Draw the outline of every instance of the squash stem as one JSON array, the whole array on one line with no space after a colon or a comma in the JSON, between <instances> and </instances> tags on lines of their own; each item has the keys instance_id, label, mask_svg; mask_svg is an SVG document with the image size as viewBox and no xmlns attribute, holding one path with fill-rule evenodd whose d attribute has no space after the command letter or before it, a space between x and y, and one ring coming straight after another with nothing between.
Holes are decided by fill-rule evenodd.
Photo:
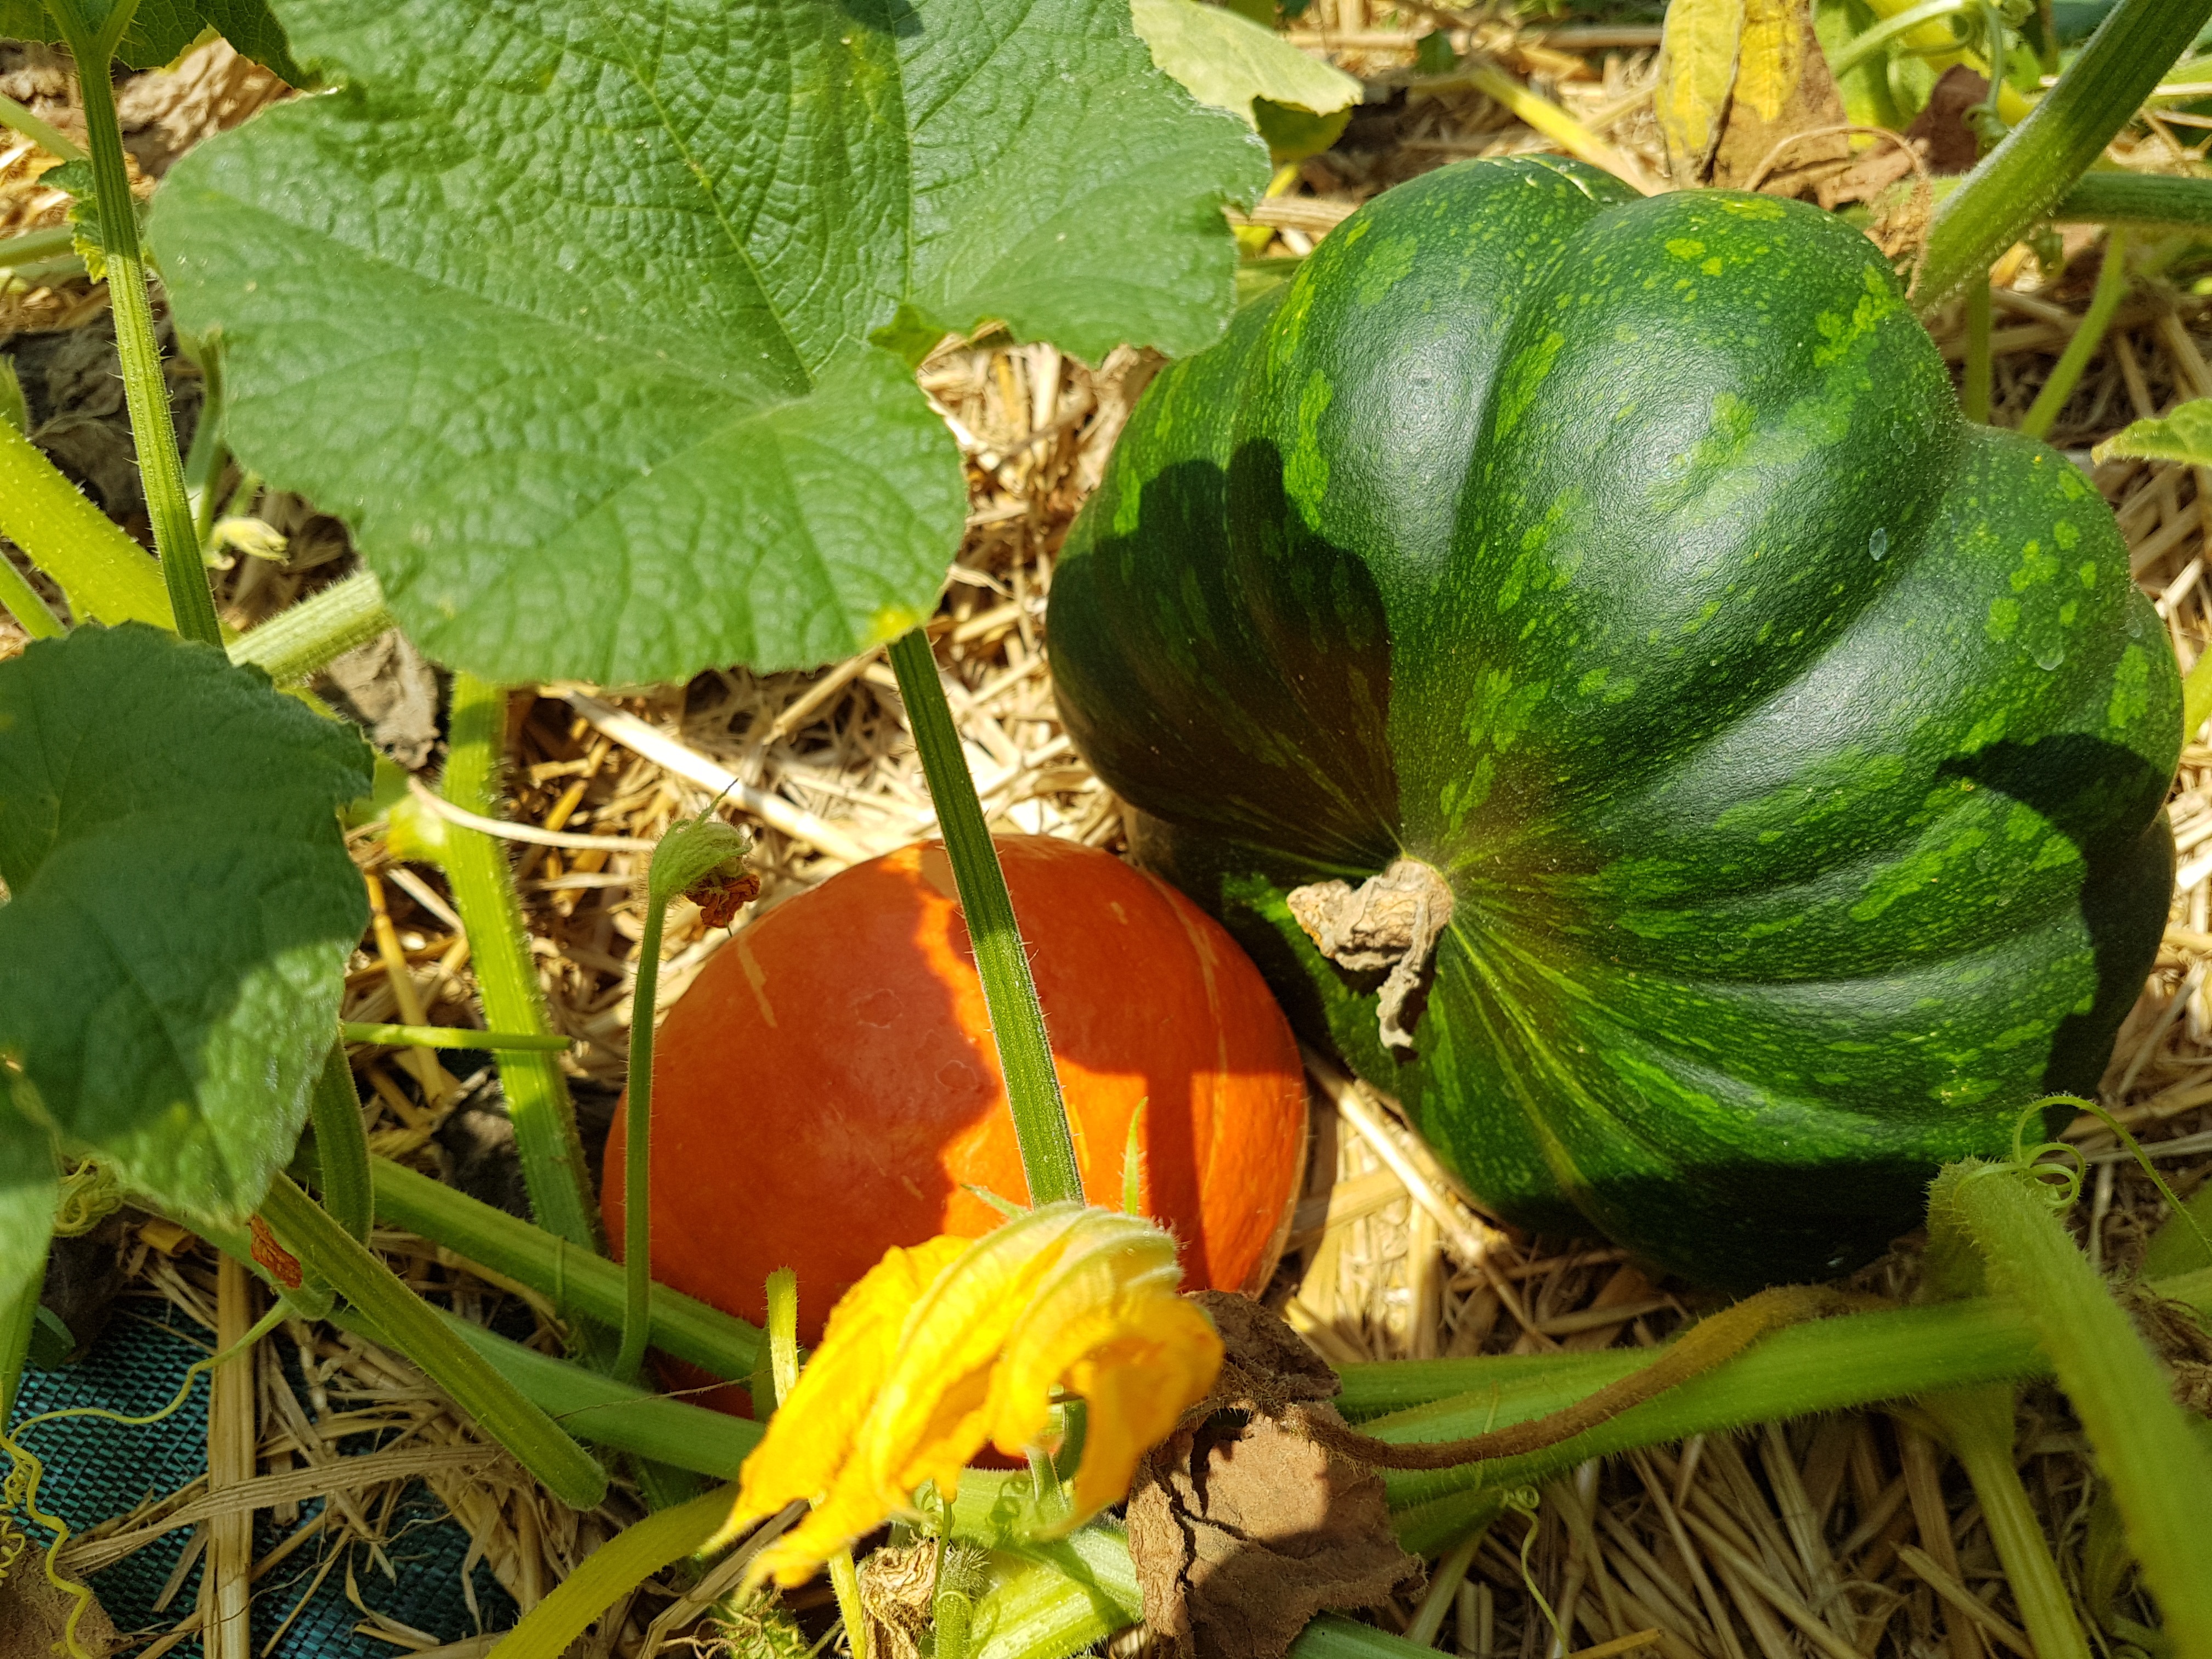
<instances>
[{"instance_id":1,"label":"squash stem","mask_svg":"<svg viewBox=\"0 0 2212 1659\"><path fill-rule=\"evenodd\" d=\"M138 1L117 0L95 29L82 15L83 0L48 0L76 62L95 185L100 234L113 315L118 360L140 475L177 632L188 640L220 646L223 641L187 494L149 295L137 217L108 70L113 50Z\"/></svg>"},{"instance_id":2,"label":"squash stem","mask_svg":"<svg viewBox=\"0 0 2212 1659\"><path fill-rule=\"evenodd\" d=\"M2165 1633L2178 1655L2191 1659L2212 1656L2212 1530L2204 1527L2203 1495L2212 1492L2212 1454L2171 1395L2169 1376L2094 1267L2074 1243L2036 1177L2012 1166L1969 1163L1948 1167L1931 1194L1931 1214L1948 1206L1978 1250L1990 1285L2024 1313L2082 1425L2122 1513L2130 1545L2163 1615Z\"/></svg>"},{"instance_id":3,"label":"squash stem","mask_svg":"<svg viewBox=\"0 0 2212 1659\"><path fill-rule=\"evenodd\" d=\"M370 1165L377 1216L453 1250L456 1255L550 1298L562 1317L614 1326L621 1321L626 1300L625 1269L540 1228L381 1157L371 1156ZM648 1345L726 1379L744 1380L753 1375L763 1352L761 1334L749 1324L663 1285L656 1286L649 1304Z\"/></svg>"},{"instance_id":4,"label":"squash stem","mask_svg":"<svg viewBox=\"0 0 2212 1659\"><path fill-rule=\"evenodd\" d=\"M923 765L969 934L1033 1205L1085 1200L1080 1174L1030 966L1000 866L964 756L926 631L917 628L894 641L889 652Z\"/></svg>"},{"instance_id":5,"label":"squash stem","mask_svg":"<svg viewBox=\"0 0 2212 1659\"><path fill-rule=\"evenodd\" d=\"M2212 0L2120 0L2056 85L1938 206L1912 295L1923 312L1942 302L1990 264L2039 219L2046 217L2143 102L2164 70L2185 52L2212 9Z\"/></svg>"},{"instance_id":6,"label":"squash stem","mask_svg":"<svg viewBox=\"0 0 2212 1659\"><path fill-rule=\"evenodd\" d=\"M481 1030L471 1028L380 1023L343 1022L340 1029L344 1042L382 1046L478 1050L511 1049L561 1054L573 1047L573 1040L562 1035Z\"/></svg>"},{"instance_id":7,"label":"squash stem","mask_svg":"<svg viewBox=\"0 0 2212 1659\"><path fill-rule=\"evenodd\" d=\"M31 1269L15 1287L13 1296L0 1310L0 1434L4 1434L10 1421L40 1303L46 1263L45 1252L41 1249Z\"/></svg>"},{"instance_id":8,"label":"squash stem","mask_svg":"<svg viewBox=\"0 0 2212 1659\"><path fill-rule=\"evenodd\" d=\"M574 1509L593 1509L605 1498L607 1476L596 1460L441 1322L441 1317L334 1218L280 1173L264 1200L261 1214L284 1248L299 1259L303 1271L325 1279L362 1312L549 1490Z\"/></svg>"},{"instance_id":9,"label":"squash stem","mask_svg":"<svg viewBox=\"0 0 2212 1659\"><path fill-rule=\"evenodd\" d=\"M2092 356L2101 343L2128 286L2125 228L2116 225L2108 230L2103 264L2087 309L2021 423L2021 431L2039 439L2046 435L2079 381Z\"/></svg>"},{"instance_id":10,"label":"squash stem","mask_svg":"<svg viewBox=\"0 0 2212 1659\"><path fill-rule=\"evenodd\" d=\"M2055 1561L2040 1519L2024 1488L2014 1460L2015 1389L2005 1383L1929 1396L1917 1403L1941 1428L1947 1443L1966 1470L2008 1583L2038 1659L2090 1659L2090 1650Z\"/></svg>"},{"instance_id":11,"label":"squash stem","mask_svg":"<svg viewBox=\"0 0 2212 1659\"><path fill-rule=\"evenodd\" d=\"M630 1031L625 1133L623 1256L625 1293L619 1350L612 1373L622 1381L635 1381L641 1368L647 1343L652 1291L650 1161L650 1121L657 988L668 894L650 890L638 951Z\"/></svg>"},{"instance_id":12,"label":"squash stem","mask_svg":"<svg viewBox=\"0 0 2212 1659\"><path fill-rule=\"evenodd\" d=\"M167 630L173 617L160 568L142 547L89 501L13 422L0 419L0 532L21 548L33 562L59 582L76 617L112 626L135 619Z\"/></svg>"},{"instance_id":13,"label":"squash stem","mask_svg":"<svg viewBox=\"0 0 2212 1659\"><path fill-rule=\"evenodd\" d=\"M65 631L62 623L28 580L3 556L0 556L0 605L21 627L26 634L34 639L58 637Z\"/></svg>"},{"instance_id":14,"label":"squash stem","mask_svg":"<svg viewBox=\"0 0 2212 1659\"><path fill-rule=\"evenodd\" d=\"M335 1221L356 1241L367 1242L372 1220L373 1191L367 1139L358 1096L343 1042L332 1043L311 1096L311 1114L321 1200Z\"/></svg>"},{"instance_id":15,"label":"squash stem","mask_svg":"<svg viewBox=\"0 0 2212 1659\"><path fill-rule=\"evenodd\" d=\"M1966 355L1960 395L1961 411L1966 420L1978 424L1988 424L1992 409L1993 362L1991 346L1992 305L1990 283L1986 274L1968 285L1966 295Z\"/></svg>"},{"instance_id":16,"label":"squash stem","mask_svg":"<svg viewBox=\"0 0 2212 1659\"><path fill-rule=\"evenodd\" d=\"M501 1030L535 1035L550 1034L550 1023L524 932L522 915L504 846L490 836L447 822L444 828L443 861L469 940L486 1023ZM497 1065L532 1211L540 1226L575 1247L597 1253L601 1244L598 1215L587 1188L583 1152L566 1083L554 1054L510 1049L498 1052ZM441 785L445 799L482 816L499 816L497 775L504 745L508 697L504 689L462 672L453 682L449 756Z\"/></svg>"},{"instance_id":17,"label":"squash stem","mask_svg":"<svg viewBox=\"0 0 2212 1659\"><path fill-rule=\"evenodd\" d=\"M229 647L232 661L260 666L280 687L305 680L339 655L380 635L395 625L374 574L364 569L289 607L240 636Z\"/></svg>"}]
</instances>

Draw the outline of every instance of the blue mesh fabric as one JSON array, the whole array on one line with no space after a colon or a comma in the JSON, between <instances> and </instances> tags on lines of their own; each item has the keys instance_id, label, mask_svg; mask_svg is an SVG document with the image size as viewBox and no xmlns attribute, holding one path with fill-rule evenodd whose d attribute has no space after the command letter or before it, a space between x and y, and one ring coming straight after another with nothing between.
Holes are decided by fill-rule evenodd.
<instances>
[{"instance_id":1,"label":"blue mesh fabric","mask_svg":"<svg viewBox=\"0 0 2212 1659\"><path fill-rule=\"evenodd\" d=\"M252 1632L256 1655L286 1626L269 1659L393 1659L399 1648L355 1631L363 1616L347 1597L348 1574L367 1607L443 1643L514 1624L517 1607L480 1560L470 1574L482 1625L471 1613L460 1577L470 1539L419 1481L404 1492L382 1530L390 1576L363 1546L317 1535L252 1586ZM80 1530L185 1484L206 1471L207 1379L201 1374L182 1408L156 1425L134 1428L89 1419L68 1419L28 1430L23 1442L43 1462L39 1505ZM15 1419L67 1407L95 1405L128 1415L150 1414L171 1400L191 1363L208 1352L185 1315L167 1304L134 1298L119 1304L106 1332L82 1364L57 1370L26 1370ZM154 1606L193 1534L184 1527L87 1580L120 1632L158 1634L191 1613L196 1603L204 1563L197 1561L163 1611ZM303 1504L298 1522L280 1527L267 1510L256 1516L256 1559L312 1519L322 1504ZM200 1659L197 1636L169 1650L181 1659ZM344 1442L351 1452L370 1449L367 1438Z\"/></svg>"}]
</instances>

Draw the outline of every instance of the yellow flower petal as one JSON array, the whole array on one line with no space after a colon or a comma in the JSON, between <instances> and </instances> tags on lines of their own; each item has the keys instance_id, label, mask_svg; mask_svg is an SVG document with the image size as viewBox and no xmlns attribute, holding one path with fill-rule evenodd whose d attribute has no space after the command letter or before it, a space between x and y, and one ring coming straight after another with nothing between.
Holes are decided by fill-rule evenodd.
<instances>
[{"instance_id":1,"label":"yellow flower petal","mask_svg":"<svg viewBox=\"0 0 2212 1659\"><path fill-rule=\"evenodd\" d=\"M743 1470L738 1503L723 1537L799 1498L816 1506L806 1520L755 1559L748 1578L801 1583L825 1559L890 1516L910 1511L913 1492L927 1481L951 1498L963 1468L988 1439L1017 1455L1044 1437L1057 1389L1085 1398L1087 1431L1070 1528L1124 1494L1136 1462L1212 1384L1221 1361L1221 1343L1201 1310L1179 1296L1174 1240L1142 1219L1066 1202L1024 1213L975 1242L948 1237L890 1254L839 1302L822 1344Z\"/></svg>"},{"instance_id":2,"label":"yellow flower petal","mask_svg":"<svg viewBox=\"0 0 2212 1659\"><path fill-rule=\"evenodd\" d=\"M909 1249L893 1249L839 1300L828 1322L823 1340L744 1466L732 1516L717 1536L721 1542L796 1499L816 1503L816 1512L778 1541L775 1553L787 1556L812 1547L825 1532L850 1524L850 1528L814 1559L825 1559L850 1538L871 1529L881 1518L868 1502L869 1481L853 1460L855 1442L873 1407L911 1310L948 1265L969 1249L968 1240L946 1237Z\"/></svg>"}]
</instances>

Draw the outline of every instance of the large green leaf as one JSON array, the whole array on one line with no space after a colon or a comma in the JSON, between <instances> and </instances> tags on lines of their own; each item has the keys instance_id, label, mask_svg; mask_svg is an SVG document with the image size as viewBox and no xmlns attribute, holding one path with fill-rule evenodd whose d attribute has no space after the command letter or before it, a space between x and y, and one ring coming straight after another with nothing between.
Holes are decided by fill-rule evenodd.
<instances>
[{"instance_id":1,"label":"large green leaf","mask_svg":"<svg viewBox=\"0 0 2212 1659\"><path fill-rule=\"evenodd\" d=\"M2096 447L2093 457L2100 463L2113 459L2135 459L2178 462L2196 465L2212 465L2212 399L2198 399L2179 404L2164 417L2140 419Z\"/></svg>"},{"instance_id":2,"label":"large green leaf","mask_svg":"<svg viewBox=\"0 0 2212 1659\"><path fill-rule=\"evenodd\" d=\"M1230 10L1195 0L1130 0L1133 24L1160 67L1188 89L1200 102L1237 113L1255 125L1253 100L1260 98L1323 115L1340 110L1360 100L1361 82L1296 47L1273 31Z\"/></svg>"},{"instance_id":3,"label":"large green leaf","mask_svg":"<svg viewBox=\"0 0 2212 1659\"><path fill-rule=\"evenodd\" d=\"M185 159L158 197L152 231L185 325L225 330L232 442L253 468L345 516L409 634L430 654L495 678L664 679L737 659L768 669L827 660L904 629L929 607L961 535L966 498L955 447L885 339L906 349L991 317L1093 358L1122 340L1184 353L1215 337L1229 307L1235 253L1218 209L1265 183L1264 151L1231 118L1202 110L1153 67L1121 1L769 0L552 0L525 9L480 0L287 0L279 9L296 50L341 89L271 110Z\"/></svg>"},{"instance_id":4,"label":"large green leaf","mask_svg":"<svg viewBox=\"0 0 2212 1659\"><path fill-rule=\"evenodd\" d=\"M205 29L213 27L242 54L268 68L292 84L301 84L305 77L288 50L285 35L264 0L139 0L116 52L117 58L129 67L141 69L166 64L184 52ZM0 0L0 37L58 42L64 36L45 0ZM78 9L89 20L112 15L103 0L74 0Z\"/></svg>"},{"instance_id":5,"label":"large green leaf","mask_svg":"<svg viewBox=\"0 0 2212 1659\"><path fill-rule=\"evenodd\" d=\"M272 690L260 671L232 666L220 652L137 623L37 642L0 668L0 872L10 896L0 910L0 1054L21 1068L12 1090L18 1107L46 1118L70 1149L96 1152L130 1184L198 1213L233 1218L252 1208L297 1140L313 1079L333 1036L345 959L368 920L362 885L345 852L334 808L367 789L371 753L356 735Z\"/></svg>"}]
</instances>

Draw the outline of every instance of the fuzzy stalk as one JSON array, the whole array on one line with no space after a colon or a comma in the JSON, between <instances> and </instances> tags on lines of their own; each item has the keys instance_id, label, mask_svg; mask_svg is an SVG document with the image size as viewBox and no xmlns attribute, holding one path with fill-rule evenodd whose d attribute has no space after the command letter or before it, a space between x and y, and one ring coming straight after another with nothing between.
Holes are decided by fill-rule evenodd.
<instances>
[{"instance_id":1,"label":"fuzzy stalk","mask_svg":"<svg viewBox=\"0 0 2212 1659\"><path fill-rule=\"evenodd\" d=\"M603 1613L655 1574L704 1548L727 1516L734 1494L718 1489L629 1526L589 1556L493 1647L489 1659L559 1659Z\"/></svg>"},{"instance_id":2,"label":"fuzzy stalk","mask_svg":"<svg viewBox=\"0 0 2212 1659\"><path fill-rule=\"evenodd\" d=\"M304 1270L325 1279L363 1313L553 1494L575 1509L593 1509L605 1496L606 1473L587 1452L447 1327L439 1316L336 1219L281 1174L263 1201L262 1218Z\"/></svg>"},{"instance_id":3,"label":"fuzzy stalk","mask_svg":"<svg viewBox=\"0 0 2212 1659\"><path fill-rule=\"evenodd\" d=\"M2125 228L2114 225L2107 234L2105 254L2089 307L2021 424L2021 432L2039 439L2047 434L2104 338L2128 287ZM1977 284L1986 295L1987 283L1985 278Z\"/></svg>"},{"instance_id":4,"label":"fuzzy stalk","mask_svg":"<svg viewBox=\"0 0 2212 1659\"><path fill-rule=\"evenodd\" d=\"M373 1194L367 1138L361 1115L360 1102L343 1042L332 1044L314 1085L310 1107L321 1201L334 1220L354 1239L366 1243L372 1221Z\"/></svg>"},{"instance_id":5,"label":"fuzzy stalk","mask_svg":"<svg viewBox=\"0 0 2212 1659\"><path fill-rule=\"evenodd\" d=\"M364 569L284 610L239 637L230 647L231 660L260 666L280 686L304 681L337 657L387 632L394 624L374 573Z\"/></svg>"},{"instance_id":6,"label":"fuzzy stalk","mask_svg":"<svg viewBox=\"0 0 2212 1659\"><path fill-rule=\"evenodd\" d=\"M445 1246L459 1256L550 1298L562 1316L613 1327L622 1320L626 1292L623 1268L527 1222L381 1157L370 1158L375 1213L386 1222ZM656 1285L649 1304L649 1346L724 1378L743 1380L752 1376L765 1350L761 1333L752 1326L666 1285Z\"/></svg>"},{"instance_id":7,"label":"fuzzy stalk","mask_svg":"<svg viewBox=\"0 0 2212 1659\"><path fill-rule=\"evenodd\" d=\"M4 609L33 639L57 637L65 631L63 623L33 587L10 561L0 556L0 609Z\"/></svg>"},{"instance_id":8,"label":"fuzzy stalk","mask_svg":"<svg viewBox=\"0 0 2212 1659\"><path fill-rule=\"evenodd\" d=\"M2153 225L2212 226L2212 179L2116 171L2096 171L2084 173L2051 211L2053 220L2078 222L2132 222Z\"/></svg>"},{"instance_id":9,"label":"fuzzy stalk","mask_svg":"<svg viewBox=\"0 0 2212 1659\"><path fill-rule=\"evenodd\" d=\"M641 1368L647 1345L652 1289L650 1163L650 1121L657 988L668 895L649 894L638 955L630 1033L625 1131L623 1258L625 1293L620 1347L612 1374L623 1380L634 1381Z\"/></svg>"},{"instance_id":10,"label":"fuzzy stalk","mask_svg":"<svg viewBox=\"0 0 2212 1659\"><path fill-rule=\"evenodd\" d=\"M1085 1200L1080 1173L1031 972L1000 863L960 743L926 631L917 628L894 641L889 652L927 777L970 939L1008 1097L1032 1205Z\"/></svg>"},{"instance_id":11,"label":"fuzzy stalk","mask_svg":"<svg viewBox=\"0 0 2212 1659\"><path fill-rule=\"evenodd\" d=\"M16 1286L14 1296L0 1310L0 1436L7 1432L27 1358L42 1295L46 1263L43 1250L32 1269Z\"/></svg>"},{"instance_id":12,"label":"fuzzy stalk","mask_svg":"<svg viewBox=\"0 0 2212 1659\"><path fill-rule=\"evenodd\" d=\"M1991 1287L2025 1314L2087 1434L2121 1512L2128 1540L2163 1615L2165 1633L2178 1659L2212 1659L2212 1529L2204 1526L2203 1499L2212 1490L2212 1455L2171 1394L2171 1378L2095 1269L2073 1241L2036 1177L2010 1166L1969 1163L1948 1167L1930 1194L1931 1234L1948 1212L1978 1250Z\"/></svg>"},{"instance_id":13,"label":"fuzzy stalk","mask_svg":"<svg viewBox=\"0 0 2212 1659\"><path fill-rule=\"evenodd\" d=\"M172 625L171 608L159 567L131 538L90 501L13 422L0 419L0 532L22 549L33 563L60 584L78 621L93 620L111 626L137 620L167 630Z\"/></svg>"},{"instance_id":14,"label":"fuzzy stalk","mask_svg":"<svg viewBox=\"0 0 2212 1659\"><path fill-rule=\"evenodd\" d=\"M1924 311L1942 302L1989 265L2039 219L2046 218L2143 102L2162 71L2186 50L2212 11L2212 0L2120 0L2058 82L1936 209L1912 299Z\"/></svg>"},{"instance_id":15,"label":"fuzzy stalk","mask_svg":"<svg viewBox=\"0 0 2212 1659\"><path fill-rule=\"evenodd\" d=\"M1917 1403L1942 1431L1944 1440L1966 1469L2037 1659L2091 1659L2088 1645L2045 1534L2041 1520L2023 1486L2014 1460L2016 1389L2009 1384L1993 1384L1927 1397Z\"/></svg>"},{"instance_id":16,"label":"fuzzy stalk","mask_svg":"<svg viewBox=\"0 0 2212 1659\"><path fill-rule=\"evenodd\" d=\"M550 1035L551 1027L504 844L491 836L448 822L443 825L442 861L468 936L485 1020L494 1028L526 1034ZM539 1226L584 1251L599 1252L602 1237L565 1078L552 1054L508 1049L495 1057L532 1207ZM463 672L453 682L448 757L441 788L446 800L483 817L500 816L498 775L504 747L508 694L501 688Z\"/></svg>"},{"instance_id":17,"label":"fuzzy stalk","mask_svg":"<svg viewBox=\"0 0 2212 1659\"><path fill-rule=\"evenodd\" d=\"M1966 352L1960 395L1961 411L1966 420L1981 425L1989 423L1992 405L1993 367L1991 345L1992 304L1990 283L1985 276L1967 284L1965 299Z\"/></svg>"},{"instance_id":18,"label":"fuzzy stalk","mask_svg":"<svg viewBox=\"0 0 2212 1659\"><path fill-rule=\"evenodd\" d=\"M345 1042L396 1047L414 1047L463 1050L518 1050L553 1053L565 1052L573 1046L572 1040L561 1035L481 1030L470 1028L381 1023L343 1022L340 1030Z\"/></svg>"},{"instance_id":19,"label":"fuzzy stalk","mask_svg":"<svg viewBox=\"0 0 2212 1659\"><path fill-rule=\"evenodd\" d=\"M221 646L223 641L187 494L148 291L145 265L109 72L112 52L138 1L116 0L96 27L84 15L87 0L47 0L76 61L98 204L100 240L114 320L119 367L140 475L177 632L187 640Z\"/></svg>"}]
</instances>

